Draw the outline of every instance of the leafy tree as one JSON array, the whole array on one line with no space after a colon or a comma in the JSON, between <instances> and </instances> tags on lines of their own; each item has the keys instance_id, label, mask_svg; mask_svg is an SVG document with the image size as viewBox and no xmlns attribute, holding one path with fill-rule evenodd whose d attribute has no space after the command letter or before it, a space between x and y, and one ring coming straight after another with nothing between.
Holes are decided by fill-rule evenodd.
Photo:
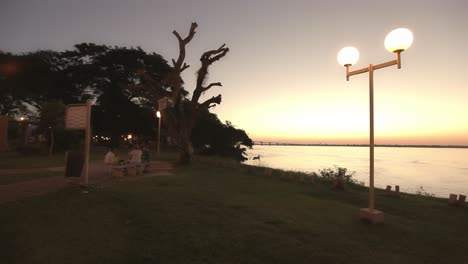
<instances>
[{"instance_id":1,"label":"leafy tree","mask_svg":"<svg viewBox=\"0 0 468 264\"><path fill-rule=\"evenodd\" d=\"M73 58L69 57L67 52L43 51L37 51L32 54L37 57L46 64L49 68L50 73L48 77L49 82L47 86L42 86L40 90L39 96L36 100L36 102L39 106L45 102L53 100L57 100L61 101L65 104L69 104L83 102L92 97L90 93L91 93L87 86L82 84L83 82L76 76L82 76L81 69L79 66L82 62L78 62Z\"/></svg>"},{"instance_id":2,"label":"leafy tree","mask_svg":"<svg viewBox=\"0 0 468 264\"><path fill-rule=\"evenodd\" d=\"M141 82L137 71L143 67L151 70L151 78L157 79L166 74L169 70L167 63L161 56L155 53L147 53L140 48L113 47L88 43L75 45L75 50L64 52L70 63L70 73L76 86L86 87L97 98L93 110L93 128L96 133L111 136L113 145L117 145L120 134L134 133L150 135L154 126L153 103L149 97L137 96L133 89Z\"/></svg>"},{"instance_id":3,"label":"leafy tree","mask_svg":"<svg viewBox=\"0 0 468 264\"><path fill-rule=\"evenodd\" d=\"M41 87L45 87L49 86L52 79L51 76L51 70L49 66L41 57L34 53L15 55L8 53L0 53L0 114L4 115L18 112L24 109L25 104L33 104L41 93Z\"/></svg>"},{"instance_id":4,"label":"leafy tree","mask_svg":"<svg viewBox=\"0 0 468 264\"><path fill-rule=\"evenodd\" d=\"M0 52L0 118L3 122L0 122L0 149L7 149L7 140L8 122L4 122L8 119L7 115L28 112L27 105L33 105L41 95L41 88L50 86L52 72L49 66L41 57L34 53L15 55L8 53Z\"/></svg>"},{"instance_id":5,"label":"leafy tree","mask_svg":"<svg viewBox=\"0 0 468 264\"><path fill-rule=\"evenodd\" d=\"M193 129L191 138L195 149L206 155L219 155L219 156L232 158L239 161L248 160L245 156L246 147L252 148L253 142L248 136L244 130L236 129L230 122L222 123L215 114L211 113L207 110L205 110L200 112L195 125Z\"/></svg>"}]
</instances>

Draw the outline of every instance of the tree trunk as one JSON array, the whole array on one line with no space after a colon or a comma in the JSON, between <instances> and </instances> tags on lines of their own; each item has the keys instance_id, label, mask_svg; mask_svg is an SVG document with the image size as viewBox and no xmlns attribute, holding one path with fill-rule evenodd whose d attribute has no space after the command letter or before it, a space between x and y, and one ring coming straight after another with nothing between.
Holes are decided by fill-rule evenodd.
<instances>
[{"instance_id":1,"label":"tree trunk","mask_svg":"<svg viewBox=\"0 0 468 264\"><path fill-rule=\"evenodd\" d=\"M106 147L109 147L118 148L120 144L120 139L121 141L120 135L123 133L121 133L115 129L111 131L111 141L109 146Z\"/></svg>"},{"instance_id":2,"label":"tree trunk","mask_svg":"<svg viewBox=\"0 0 468 264\"><path fill-rule=\"evenodd\" d=\"M53 153L54 142L55 142L54 132L52 129L50 132L51 141L50 142L49 151L49 155L50 157Z\"/></svg>"},{"instance_id":3,"label":"tree trunk","mask_svg":"<svg viewBox=\"0 0 468 264\"><path fill-rule=\"evenodd\" d=\"M180 147L179 145L180 150L179 157L179 164L184 165L190 164L193 154L193 149L190 137L191 133L191 129L184 127L180 129L179 137L179 141Z\"/></svg>"},{"instance_id":4,"label":"tree trunk","mask_svg":"<svg viewBox=\"0 0 468 264\"><path fill-rule=\"evenodd\" d=\"M3 114L1 115L0 116L0 151L7 151L8 149L8 115L4 114Z\"/></svg>"}]
</instances>

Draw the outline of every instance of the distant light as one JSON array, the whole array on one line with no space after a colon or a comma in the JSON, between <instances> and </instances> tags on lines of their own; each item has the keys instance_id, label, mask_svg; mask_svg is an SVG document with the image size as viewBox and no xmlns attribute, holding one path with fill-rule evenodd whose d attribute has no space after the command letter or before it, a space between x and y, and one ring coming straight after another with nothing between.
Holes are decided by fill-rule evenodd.
<instances>
[{"instance_id":1,"label":"distant light","mask_svg":"<svg viewBox=\"0 0 468 264\"><path fill-rule=\"evenodd\" d=\"M348 65L350 66L354 64L358 61L359 57L359 51L354 47L346 47L342 49L339 51L337 58L339 64L344 66Z\"/></svg>"},{"instance_id":2,"label":"distant light","mask_svg":"<svg viewBox=\"0 0 468 264\"><path fill-rule=\"evenodd\" d=\"M156 114L157 118L160 118L161 116L161 115L160 111L157 111Z\"/></svg>"},{"instance_id":3,"label":"distant light","mask_svg":"<svg viewBox=\"0 0 468 264\"><path fill-rule=\"evenodd\" d=\"M394 52L407 50L411 45L413 41L413 35L411 31L405 28L399 28L390 32L386 37L384 43L387 50L393 53Z\"/></svg>"},{"instance_id":4,"label":"distant light","mask_svg":"<svg viewBox=\"0 0 468 264\"><path fill-rule=\"evenodd\" d=\"M130 139L132 139L132 135L130 134L128 134L127 138Z\"/></svg>"},{"instance_id":5,"label":"distant light","mask_svg":"<svg viewBox=\"0 0 468 264\"><path fill-rule=\"evenodd\" d=\"M25 119L25 117L20 117L20 121L24 121Z\"/></svg>"}]
</instances>

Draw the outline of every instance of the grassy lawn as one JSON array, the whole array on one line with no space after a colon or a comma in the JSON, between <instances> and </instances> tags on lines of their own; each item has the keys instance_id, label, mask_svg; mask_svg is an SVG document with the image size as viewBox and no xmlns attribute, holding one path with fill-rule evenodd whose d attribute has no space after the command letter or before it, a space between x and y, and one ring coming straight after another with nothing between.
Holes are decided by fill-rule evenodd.
<instances>
[{"instance_id":1,"label":"grassy lawn","mask_svg":"<svg viewBox=\"0 0 468 264\"><path fill-rule=\"evenodd\" d=\"M65 167L65 153L57 153L51 156L45 155L35 155L27 156L21 155L15 152L10 152L8 153L0 153L0 185L49 177L60 176L64 175L64 171L49 171L44 168L52 167ZM96 161L100 162L103 158L107 150L105 147L93 147L90 154L90 161ZM170 152L164 154L160 159L169 160L177 160L177 154L171 150ZM9 170L38 169L37 171L29 172L31 171L9 172L2 172L3 169ZM151 154L153 158L157 156L155 151L153 150ZM124 147L120 152L129 152Z\"/></svg>"},{"instance_id":2,"label":"grassy lawn","mask_svg":"<svg viewBox=\"0 0 468 264\"><path fill-rule=\"evenodd\" d=\"M65 166L65 152L60 152L53 154L55 155L49 156L44 154L40 155L21 155L16 152L0 152L0 169L14 169L33 168L37 168L56 167ZM98 146L92 146L90 153L90 161L96 161L103 160L104 156L107 151L106 147ZM167 153L161 153L163 154L161 158L165 160L173 160L177 159L177 155L173 149L169 149ZM119 151L125 153L129 151L129 149L125 147L121 147L123 148ZM156 157L156 150L153 149L151 152L151 157Z\"/></svg>"},{"instance_id":3,"label":"grassy lawn","mask_svg":"<svg viewBox=\"0 0 468 264\"><path fill-rule=\"evenodd\" d=\"M60 152L56 153L50 156L46 155L21 155L15 152L0 153L0 169L22 169L33 168L56 167L65 166L65 152ZM98 160L103 159L106 151L104 147L93 147L90 156L90 160Z\"/></svg>"},{"instance_id":4,"label":"grassy lawn","mask_svg":"<svg viewBox=\"0 0 468 264\"><path fill-rule=\"evenodd\" d=\"M18 182L33 180L43 178L59 176L63 176L65 172L40 172L36 173L17 173L11 174L7 173L0 176L0 185L4 184L8 184Z\"/></svg>"},{"instance_id":5,"label":"grassy lawn","mask_svg":"<svg viewBox=\"0 0 468 264\"><path fill-rule=\"evenodd\" d=\"M329 186L321 184L309 185L287 182L258 175L247 174L239 169L225 168L204 163L177 169L174 176L168 176L116 181L95 187L87 194L82 194L78 189L72 188L43 196L0 205L0 258L2 263L468 263L468 209L448 207L445 200L404 194L399 198L385 196L378 191L375 206L385 212L386 224L374 226L359 222L357 217L358 208L366 206L367 192L361 187L349 187L344 191L332 191Z\"/></svg>"},{"instance_id":6,"label":"grassy lawn","mask_svg":"<svg viewBox=\"0 0 468 264\"><path fill-rule=\"evenodd\" d=\"M64 153L60 153L50 156L46 155L42 155L24 156L17 153L0 153L0 169L18 169L35 168L52 167L65 166L65 157Z\"/></svg>"},{"instance_id":7,"label":"grassy lawn","mask_svg":"<svg viewBox=\"0 0 468 264\"><path fill-rule=\"evenodd\" d=\"M21 155L15 152L10 152L8 153L0 153L0 170L5 169L7 170L12 169L20 169L18 170L27 169L38 169L37 172L21 171L23 172L0 172L0 184L6 184L37 179L42 178L58 176L64 176L64 171L49 171L40 168L57 167L65 167L65 153L57 153L51 156L45 155L35 155L27 156ZM97 147L90 153L90 160L100 160L104 156L105 148Z\"/></svg>"}]
</instances>

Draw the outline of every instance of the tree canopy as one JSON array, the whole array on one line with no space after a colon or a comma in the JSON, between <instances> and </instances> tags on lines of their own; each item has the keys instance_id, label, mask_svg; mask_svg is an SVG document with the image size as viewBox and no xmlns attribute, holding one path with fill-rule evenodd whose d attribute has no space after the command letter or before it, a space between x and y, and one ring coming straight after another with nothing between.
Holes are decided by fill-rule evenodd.
<instances>
[{"instance_id":1,"label":"tree canopy","mask_svg":"<svg viewBox=\"0 0 468 264\"><path fill-rule=\"evenodd\" d=\"M88 99L93 99L92 120L93 132L111 137L114 145L118 143L120 135L130 133L153 137L156 123L154 112L159 107L158 100L165 98L174 104L164 110L164 123L179 145L182 163L189 162L193 151L192 146L204 153L232 157L238 160L244 160L245 147L252 147L253 142L243 130L235 128L229 121L223 124L216 115L209 112L209 108L221 103L221 95L216 96L200 101L203 94L211 88L223 86L220 82L206 83L209 66L224 57L230 50L223 44L217 49L206 51L200 56L201 66L197 73L196 86L190 99L180 74L190 66L185 61L186 47L195 35L196 23L192 23L188 35L183 39L177 31L173 32L179 44L179 55L177 60L172 60L172 66L159 54L146 52L140 48L100 45L92 43L83 43L75 45L73 49L61 52L51 51L39 51L17 55L0 51L0 111L2 115L14 113L34 109L40 116L42 130L47 131L53 136L53 131L60 126L58 122L63 114L60 109L64 104L81 103Z\"/></svg>"}]
</instances>

